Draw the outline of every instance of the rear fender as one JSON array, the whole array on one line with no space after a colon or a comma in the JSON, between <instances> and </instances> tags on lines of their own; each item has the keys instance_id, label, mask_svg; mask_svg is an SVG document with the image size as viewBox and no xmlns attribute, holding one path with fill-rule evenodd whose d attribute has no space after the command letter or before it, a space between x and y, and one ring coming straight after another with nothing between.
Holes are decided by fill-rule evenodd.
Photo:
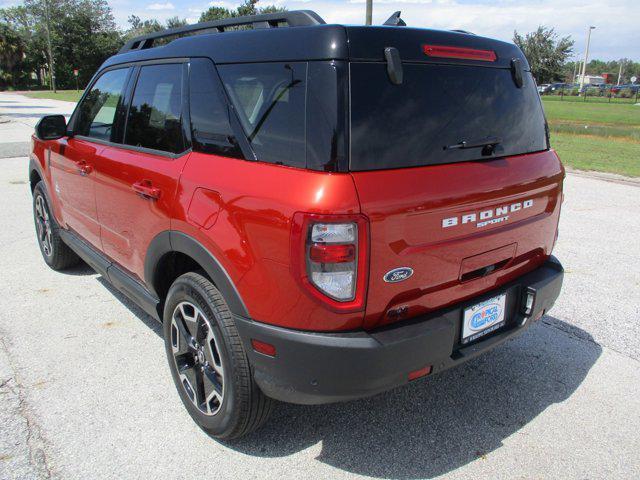
<instances>
[{"instance_id":1,"label":"rear fender","mask_svg":"<svg viewBox=\"0 0 640 480\"><path fill-rule=\"evenodd\" d=\"M144 272L146 286L153 294L158 295L153 286L158 276L164 273L158 269L159 261L167 254L174 252L185 254L193 259L202 267L224 297L232 313L245 317L249 316L246 306L229 275L220 262L197 240L183 232L175 231L164 231L156 236L149 245L145 259Z\"/></svg>"}]
</instances>

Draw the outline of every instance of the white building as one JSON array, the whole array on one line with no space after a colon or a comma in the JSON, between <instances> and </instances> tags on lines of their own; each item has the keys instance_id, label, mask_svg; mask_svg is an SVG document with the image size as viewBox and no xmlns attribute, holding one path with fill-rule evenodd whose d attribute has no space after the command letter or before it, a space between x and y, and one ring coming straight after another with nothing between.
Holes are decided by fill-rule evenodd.
<instances>
[{"instance_id":1,"label":"white building","mask_svg":"<svg viewBox=\"0 0 640 480\"><path fill-rule=\"evenodd\" d=\"M582 75L578 75L577 77L577 81L580 85L585 84L590 85L594 85L606 83L604 78L603 76L595 75L585 75L584 77L584 81Z\"/></svg>"}]
</instances>

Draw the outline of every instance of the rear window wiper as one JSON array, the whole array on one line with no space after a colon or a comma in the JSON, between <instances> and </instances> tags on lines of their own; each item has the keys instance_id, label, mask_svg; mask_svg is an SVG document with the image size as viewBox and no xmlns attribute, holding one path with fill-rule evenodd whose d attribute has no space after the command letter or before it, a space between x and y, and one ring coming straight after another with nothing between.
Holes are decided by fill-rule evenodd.
<instances>
[{"instance_id":1,"label":"rear window wiper","mask_svg":"<svg viewBox=\"0 0 640 480\"><path fill-rule=\"evenodd\" d=\"M502 139L498 137L490 136L481 139L470 141L463 140L459 143L443 147L444 150L463 149L477 148L486 147L492 147L491 150L492 152L494 147L502 143Z\"/></svg>"}]
</instances>

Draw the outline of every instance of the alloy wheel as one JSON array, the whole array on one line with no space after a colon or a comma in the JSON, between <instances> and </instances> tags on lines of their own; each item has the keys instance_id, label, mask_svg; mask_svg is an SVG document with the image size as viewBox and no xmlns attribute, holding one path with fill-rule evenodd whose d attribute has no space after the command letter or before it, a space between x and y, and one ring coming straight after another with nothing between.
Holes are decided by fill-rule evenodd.
<instances>
[{"instance_id":1,"label":"alloy wheel","mask_svg":"<svg viewBox=\"0 0 640 480\"><path fill-rule=\"evenodd\" d=\"M38 238L43 251L47 257L51 256L53 251L52 242L52 231L50 218L45 200L42 195L37 195L35 203L36 223Z\"/></svg>"},{"instance_id":2,"label":"alloy wheel","mask_svg":"<svg viewBox=\"0 0 640 480\"><path fill-rule=\"evenodd\" d=\"M181 302L174 310L171 321L171 344L173 356L182 387L191 401L203 414L211 416L217 414L221 407L224 397L224 370L219 347L220 344L209 320L197 306L189 302Z\"/></svg>"}]
</instances>

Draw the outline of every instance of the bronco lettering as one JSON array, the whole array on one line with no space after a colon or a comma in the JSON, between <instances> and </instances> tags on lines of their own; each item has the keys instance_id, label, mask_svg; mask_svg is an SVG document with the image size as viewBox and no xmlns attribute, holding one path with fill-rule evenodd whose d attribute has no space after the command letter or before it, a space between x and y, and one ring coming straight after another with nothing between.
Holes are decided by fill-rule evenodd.
<instances>
[{"instance_id":1,"label":"bronco lettering","mask_svg":"<svg viewBox=\"0 0 640 480\"><path fill-rule=\"evenodd\" d=\"M442 227L445 228L452 227L461 224L476 222L478 218L483 221L476 224L477 229L488 225L505 222L509 219L509 215L505 215L510 212L515 212L529 208L533 205L533 199L527 199L527 200L491 209L481 211L479 214L473 213L466 213L458 217L449 217L442 220Z\"/></svg>"}]
</instances>

